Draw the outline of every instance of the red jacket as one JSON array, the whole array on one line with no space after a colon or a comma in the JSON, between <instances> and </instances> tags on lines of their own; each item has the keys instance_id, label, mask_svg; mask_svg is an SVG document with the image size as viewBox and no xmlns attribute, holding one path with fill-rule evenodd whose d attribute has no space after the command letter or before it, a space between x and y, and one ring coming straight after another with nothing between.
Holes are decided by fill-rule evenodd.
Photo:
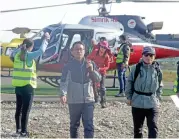
<instances>
[{"instance_id":1,"label":"red jacket","mask_svg":"<svg viewBox=\"0 0 179 139\"><path fill-rule=\"evenodd\" d=\"M102 56L97 55L98 49L93 49L93 50L87 57L87 59L94 61L97 66L98 66L99 70L100 73L104 75L105 75L107 70L109 69L110 63L110 59L108 54L106 52L106 55L104 57Z\"/></svg>"}]
</instances>

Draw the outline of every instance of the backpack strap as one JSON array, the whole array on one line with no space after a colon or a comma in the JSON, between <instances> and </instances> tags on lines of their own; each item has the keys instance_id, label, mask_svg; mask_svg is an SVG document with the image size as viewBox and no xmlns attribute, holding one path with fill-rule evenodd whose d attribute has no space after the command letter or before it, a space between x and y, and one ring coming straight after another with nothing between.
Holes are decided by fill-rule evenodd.
<instances>
[{"instance_id":1,"label":"backpack strap","mask_svg":"<svg viewBox=\"0 0 179 139\"><path fill-rule=\"evenodd\" d=\"M135 82L137 77L140 72L140 68L142 65L141 61L140 63L137 64L136 67L134 75L134 84Z\"/></svg>"},{"instance_id":2,"label":"backpack strap","mask_svg":"<svg viewBox=\"0 0 179 139\"><path fill-rule=\"evenodd\" d=\"M138 63L136 64L136 68L134 74L134 79L132 85L132 91L136 90L134 88L134 84L136 80L136 77L137 79L139 72L140 74L140 68L142 65L141 61L140 63Z\"/></svg>"}]
</instances>

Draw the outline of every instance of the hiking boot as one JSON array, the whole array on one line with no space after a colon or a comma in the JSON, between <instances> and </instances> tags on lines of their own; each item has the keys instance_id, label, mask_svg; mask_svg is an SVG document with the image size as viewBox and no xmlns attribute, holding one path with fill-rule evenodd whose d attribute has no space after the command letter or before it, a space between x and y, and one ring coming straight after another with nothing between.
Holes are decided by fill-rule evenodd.
<instances>
[{"instance_id":1,"label":"hiking boot","mask_svg":"<svg viewBox=\"0 0 179 139\"><path fill-rule=\"evenodd\" d=\"M125 97L125 93L117 93L119 94L115 95L115 97Z\"/></svg>"},{"instance_id":2,"label":"hiking boot","mask_svg":"<svg viewBox=\"0 0 179 139\"><path fill-rule=\"evenodd\" d=\"M102 102L101 104L101 108L106 108L107 106L105 102Z\"/></svg>"},{"instance_id":3,"label":"hiking boot","mask_svg":"<svg viewBox=\"0 0 179 139\"><path fill-rule=\"evenodd\" d=\"M98 103L99 101L99 96L96 96L95 99L95 103Z\"/></svg>"}]
</instances>

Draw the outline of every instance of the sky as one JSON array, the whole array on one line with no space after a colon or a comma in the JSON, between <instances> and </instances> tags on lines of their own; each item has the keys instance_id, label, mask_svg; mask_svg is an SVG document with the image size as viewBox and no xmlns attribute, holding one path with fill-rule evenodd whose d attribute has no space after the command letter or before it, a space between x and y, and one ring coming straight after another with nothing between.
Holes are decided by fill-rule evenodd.
<instances>
[{"instance_id":1,"label":"sky","mask_svg":"<svg viewBox=\"0 0 179 139\"><path fill-rule=\"evenodd\" d=\"M1 30L12 29L16 27L27 27L35 29L41 29L50 24L60 23L61 19L63 23L78 24L81 18L88 15L96 15L98 14L97 10L100 6L97 4L93 4L89 5L86 4L74 5L58 7L41 9L35 10L24 11L8 13L0 13L0 41L6 42L11 40L13 37L17 37L17 35L10 32L5 32ZM144 21L147 24L157 21L164 21L163 29L153 32L154 34L158 33L158 34L162 33L169 34L179 34L179 19L177 20L178 15L179 11L179 3L141 3L124 2L117 4L112 4L111 11L111 15L123 14L138 15L142 16L146 18ZM4 10L13 9L41 6L59 4L75 2L83 0L42 0L29 0L24 2L24 0L2 0L0 7L0 11ZM110 5L106 6L109 10ZM66 16L63 18L64 14Z\"/></svg>"}]
</instances>

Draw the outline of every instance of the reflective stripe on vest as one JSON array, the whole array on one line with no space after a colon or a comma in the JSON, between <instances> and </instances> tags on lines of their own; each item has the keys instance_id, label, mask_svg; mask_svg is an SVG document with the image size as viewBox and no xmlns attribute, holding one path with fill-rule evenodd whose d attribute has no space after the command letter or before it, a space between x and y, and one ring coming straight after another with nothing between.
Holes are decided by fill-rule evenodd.
<instances>
[{"instance_id":1,"label":"reflective stripe on vest","mask_svg":"<svg viewBox=\"0 0 179 139\"><path fill-rule=\"evenodd\" d=\"M178 83L177 78L174 82L173 91L176 93L178 90L179 92L178 87Z\"/></svg>"},{"instance_id":2,"label":"reflective stripe on vest","mask_svg":"<svg viewBox=\"0 0 179 139\"><path fill-rule=\"evenodd\" d=\"M123 61L124 55L122 50L124 45L123 44L119 50L116 60L116 63L122 63Z\"/></svg>"},{"instance_id":3,"label":"reflective stripe on vest","mask_svg":"<svg viewBox=\"0 0 179 139\"><path fill-rule=\"evenodd\" d=\"M36 64L34 60L33 61L31 66L29 68L26 63L26 62L20 60L20 52L16 54L14 60L14 68L13 72L12 85L16 87L22 87L28 84L29 84L34 88L38 87L37 86L37 81L36 68Z\"/></svg>"}]
</instances>

